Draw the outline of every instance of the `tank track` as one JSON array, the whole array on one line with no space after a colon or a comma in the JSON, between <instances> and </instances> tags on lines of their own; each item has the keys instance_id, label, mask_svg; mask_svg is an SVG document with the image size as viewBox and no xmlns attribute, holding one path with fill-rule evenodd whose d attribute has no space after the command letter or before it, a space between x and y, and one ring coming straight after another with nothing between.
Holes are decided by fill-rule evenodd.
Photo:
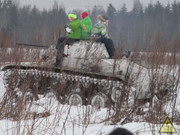
<instances>
[{"instance_id":1,"label":"tank track","mask_svg":"<svg viewBox=\"0 0 180 135\"><path fill-rule=\"evenodd\" d=\"M45 86L47 87L46 92L43 92L40 94L52 92L51 90L53 89L53 92L61 103L65 102L69 104L75 105L79 104L90 104L95 106L99 108L101 107L105 107L106 103L109 99L114 102L117 102L117 99L120 98L122 89L124 82L120 79L116 77L104 76L94 73L84 73L76 71L63 70L55 69L53 70L30 68L21 67L16 69L12 68L8 68L3 71L5 71L3 81L4 79L4 84L6 88L15 89L19 88L20 87L22 82L25 80L27 81L26 77L30 76L30 80L28 81L35 81L32 83L40 82L44 78L49 80L44 83L49 82L56 85L56 88L55 88L49 85ZM71 86L74 86L71 89L63 94L59 90L63 85L65 89L67 89ZM85 98L83 94L88 93L90 86L92 90L93 89L91 93L87 102L85 103L84 100L87 100L87 95ZM87 92L81 92L83 88ZM57 86L59 84L62 86ZM14 78L15 79L10 79L10 78Z\"/></svg>"},{"instance_id":2,"label":"tank track","mask_svg":"<svg viewBox=\"0 0 180 135\"><path fill-rule=\"evenodd\" d=\"M63 78L68 80L69 81L74 81L84 83L92 83L100 86L103 85L101 86L116 87L120 87L122 82L120 81L115 81L104 79L93 78L91 77L79 75L73 75L66 73L59 73L49 72L37 70L18 70L18 75L22 76L25 75L33 75L37 77L37 78L42 75L43 77L47 77L59 79L63 79ZM6 82L3 84L6 86L10 85ZM4 71L7 73L4 74L10 74L7 72L12 72L9 70L8 71Z\"/></svg>"}]
</instances>

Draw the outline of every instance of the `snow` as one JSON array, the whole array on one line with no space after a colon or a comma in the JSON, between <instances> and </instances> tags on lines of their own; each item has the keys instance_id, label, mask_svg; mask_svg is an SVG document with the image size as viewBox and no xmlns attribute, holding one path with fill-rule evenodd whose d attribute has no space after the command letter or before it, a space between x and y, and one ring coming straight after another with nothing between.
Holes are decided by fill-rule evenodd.
<instances>
[{"instance_id":1,"label":"snow","mask_svg":"<svg viewBox=\"0 0 180 135\"><path fill-rule=\"evenodd\" d=\"M41 134L46 135L61 135L59 134L66 135L108 135L111 131L117 127L121 127L125 128L138 135L152 135L159 134L158 131L162 124L153 124L146 122L135 122L135 121L121 125L118 122L116 125L112 125L111 123L104 121L108 116L109 113L107 108L96 109L91 106L72 106L65 104L64 105L59 103L52 94L47 94L49 95L39 97L39 100L35 101L32 103L27 104L26 108L24 108L24 112L35 112L38 116L34 119L34 113L31 113L30 117L33 117L28 120L21 120L17 121L10 118L8 119L4 119L0 120L0 135L6 135L13 134L11 135L24 134L30 134L37 135ZM0 99L2 100L4 94L6 90L3 84L3 72L0 72ZM179 113L180 111L180 84L177 93L176 103L175 105ZM171 103L167 103L166 107L170 114L173 112L169 111L173 109L169 108L172 106ZM174 124L174 127L178 130L178 134L180 134L180 125ZM49 115L48 117L44 116L45 114Z\"/></svg>"}]
</instances>

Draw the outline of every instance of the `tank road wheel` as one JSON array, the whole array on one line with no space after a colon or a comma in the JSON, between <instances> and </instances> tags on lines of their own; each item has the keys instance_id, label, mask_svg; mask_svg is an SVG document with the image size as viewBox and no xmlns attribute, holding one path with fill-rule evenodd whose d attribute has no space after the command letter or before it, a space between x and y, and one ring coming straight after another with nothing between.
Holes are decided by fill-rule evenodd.
<instances>
[{"instance_id":1,"label":"tank road wheel","mask_svg":"<svg viewBox=\"0 0 180 135\"><path fill-rule=\"evenodd\" d=\"M134 96L135 92L135 89L132 87L126 87L122 88L122 86L118 87L113 87L112 90L111 96L111 100L116 104L123 100L123 105L125 106L132 107L134 104L135 98L135 94ZM122 98L124 99L121 99Z\"/></svg>"},{"instance_id":2,"label":"tank road wheel","mask_svg":"<svg viewBox=\"0 0 180 135\"><path fill-rule=\"evenodd\" d=\"M5 88L8 88L9 84L10 77L12 73L12 71L10 70L8 70L4 72L3 81Z\"/></svg>"},{"instance_id":3,"label":"tank road wheel","mask_svg":"<svg viewBox=\"0 0 180 135\"><path fill-rule=\"evenodd\" d=\"M18 73L18 72L10 70L6 70L8 71L5 71L3 78L4 86L7 88L14 89L19 87L21 82L21 77Z\"/></svg>"},{"instance_id":4,"label":"tank road wheel","mask_svg":"<svg viewBox=\"0 0 180 135\"><path fill-rule=\"evenodd\" d=\"M60 79L56 78L55 77L52 81L51 86L51 92L52 90L56 98L61 104L66 103L67 95L66 93L68 92L69 94L68 87L66 84L65 82L65 84L61 84Z\"/></svg>"},{"instance_id":5,"label":"tank road wheel","mask_svg":"<svg viewBox=\"0 0 180 135\"><path fill-rule=\"evenodd\" d=\"M85 103L85 97L83 93L82 95L81 83L74 82L73 84L72 82L71 86L70 84L66 90L67 91L66 96L67 94L66 102L70 105L84 105ZM68 94L69 93L71 94Z\"/></svg>"},{"instance_id":6,"label":"tank road wheel","mask_svg":"<svg viewBox=\"0 0 180 135\"><path fill-rule=\"evenodd\" d=\"M71 105L83 105L83 100L81 95L77 92L73 92L69 94L68 99L68 104Z\"/></svg>"},{"instance_id":7,"label":"tank road wheel","mask_svg":"<svg viewBox=\"0 0 180 135\"><path fill-rule=\"evenodd\" d=\"M169 84L170 85L167 84L164 89L157 93L155 94L157 95L155 95L158 100L171 100L169 99L173 98L173 93L172 89L173 91L173 86Z\"/></svg>"},{"instance_id":8,"label":"tank road wheel","mask_svg":"<svg viewBox=\"0 0 180 135\"><path fill-rule=\"evenodd\" d=\"M91 83L90 82L90 78L88 77L82 77L82 83L81 81L83 88L88 89L90 87Z\"/></svg>"},{"instance_id":9,"label":"tank road wheel","mask_svg":"<svg viewBox=\"0 0 180 135\"><path fill-rule=\"evenodd\" d=\"M34 99L34 97L30 89L29 91L25 93L25 101L33 101Z\"/></svg>"},{"instance_id":10,"label":"tank road wheel","mask_svg":"<svg viewBox=\"0 0 180 135\"><path fill-rule=\"evenodd\" d=\"M88 89L90 86L90 82L85 82L81 84L83 85L82 86L86 89Z\"/></svg>"},{"instance_id":11,"label":"tank road wheel","mask_svg":"<svg viewBox=\"0 0 180 135\"><path fill-rule=\"evenodd\" d=\"M56 95L54 91L53 90L49 90L51 91L48 91L44 93L44 97L50 98L54 98L55 100L56 96Z\"/></svg>"},{"instance_id":12,"label":"tank road wheel","mask_svg":"<svg viewBox=\"0 0 180 135\"><path fill-rule=\"evenodd\" d=\"M65 85L68 81L67 74L63 73L62 74L60 78L60 84Z\"/></svg>"},{"instance_id":13,"label":"tank road wheel","mask_svg":"<svg viewBox=\"0 0 180 135\"><path fill-rule=\"evenodd\" d=\"M42 78L42 76L37 74L34 74L33 77L35 81L40 81Z\"/></svg>"},{"instance_id":14,"label":"tank road wheel","mask_svg":"<svg viewBox=\"0 0 180 135\"><path fill-rule=\"evenodd\" d=\"M113 102L117 103L119 100L121 96L122 88L120 87L113 87L112 89L111 98Z\"/></svg>"},{"instance_id":15,"label":"tank road wheel","mask_svg":"<svg viewBox=\"0 0 180 135\"><path fill-rule=\"evenodd\" d=\"M67 81L67 78L62 78L61 80L60 78L60 83L63 85L67 83L68 79Z\"/></svg>"},{"instance_id":16,"label":"tank road wheel","mask_svg":"<svg viewBox=\"0 0 180 135\"><path fill-rule=\"evenodd\" d=\"M91 100L91 105L94 107L99 109L100 108L104 108L106 105L107 100L107 96L103 93L98 93L94 95Z\"/></svg>"},{"instance_id":17,"label":"tank road wheel","mask_svg":"<svg viewBox=\"0 0 180 135\"><path fill-rule=\"evenodd\" d=\"M34 97L32 93L32 89L30 89L28 85L24 84L23 83L20 87L12 91L13 93L14 99L17 101L22 101L23 98L23 101L33 101Z\"/></svg>"},{"instance_id":18,"label":"tank road wheel","mask_svg":"<svg viewBox=\"0 0 180 135\"><path fill-rule=\"evenodd\" d=\"M16 91L17 98L20 99L24 98L24 101L33 101L35 97L34 96L32 93L32 89L31 89L26 86L21 87L18 91Z\"/></svg>"}]
</instances>

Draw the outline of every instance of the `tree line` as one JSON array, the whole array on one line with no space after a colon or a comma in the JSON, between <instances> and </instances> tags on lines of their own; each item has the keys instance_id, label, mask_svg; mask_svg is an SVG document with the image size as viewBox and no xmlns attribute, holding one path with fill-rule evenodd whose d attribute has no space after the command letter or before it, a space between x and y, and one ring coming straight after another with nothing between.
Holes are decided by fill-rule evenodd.
<instances>
[{"instance_id":1,"label":"tree line","mask_svg":"<svg viewBox=\"0 0 180 135\"><path fill-rule=\"evenodd\" d=\"M97 5L88 11L94 25L96 23L96 19L98 14L108 15L109 19L109 30L110 36L113 40L117 48L118 44L123 41L123 42L131 47L133 47L137 45L141 47L146 46L148 41L152 37L165 40L169 42L176 38L178 39L180 36L180 3L175 1L174 3L163 6L159 1L155 4L150 3L147 7L143 7L139 0L134 0L134 5L132 10L128 11L125 3L120 9L116 9L112 4L109 4L106 11L102 6ZM40 10L36 7L26 6L21 7L16 3L12 0L0 0L0 46L13 45L18 42L23 43L45 44L46 45L51 44L55 44L58 38L64 35L64 26L68 23L67 14L65 9L66 8L56 2L55 2L52 8L48 10ZM70 12L72 12L77 14L79 18L82 11L77 9Z\"/></svg>"}]
</instances>

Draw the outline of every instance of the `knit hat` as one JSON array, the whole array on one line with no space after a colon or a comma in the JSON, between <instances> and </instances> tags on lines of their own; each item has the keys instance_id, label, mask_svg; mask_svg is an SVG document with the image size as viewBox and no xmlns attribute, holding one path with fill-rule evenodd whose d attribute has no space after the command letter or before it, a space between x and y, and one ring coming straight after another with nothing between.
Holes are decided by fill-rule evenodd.
<instances>
[{"instance_id":1,"label":"knit hat","mask_svg":"<svg viewBox=\"0 0 180 135\"><path fill-rule=\"evenodd\" d=\"M98 15L97 18L98 19L104 22L106 21L103 17L102 15Z\"/></svg>"},{"instance_id":2,"label":"knit hat","mask_svg":"<svg viewBox=\"0 0 180 135\"><path fill-rule=\"evenodd\" d=\"M104 22L107 20L109 20L107 16L103 15L102 17L102 15L98 15L97 18L98 19Z\"/></svg>"},{"instance_id":3,"label":"knit hat","mask_svg":"<svg viewBox=\"0 0 180 135\"><path fill-rule=\"evenodd\" d=\"M74 14L68 14L68 18L73 17L75 19L78 17Z\"/></svg>"},{"instance_id":4,"label":"knit hat","mask_svg":"<svg viewBox=\"0 0 180 135\"><path fill-rule=\"evenodd\" d=\"M109 20L109 18L105 15L101 16L106 20Z\"/></svg>"},{"instance_id":5,"label":"knit hat","mask_svg":"<svg viewBox=\"0 0 180 135\"><path fill-rule=\"evenodd\" d=\"M86 9L85 11L81 13L81 18L84 19L84 18L89 16L88 11Z\"/></svg>"}]
</instances>

